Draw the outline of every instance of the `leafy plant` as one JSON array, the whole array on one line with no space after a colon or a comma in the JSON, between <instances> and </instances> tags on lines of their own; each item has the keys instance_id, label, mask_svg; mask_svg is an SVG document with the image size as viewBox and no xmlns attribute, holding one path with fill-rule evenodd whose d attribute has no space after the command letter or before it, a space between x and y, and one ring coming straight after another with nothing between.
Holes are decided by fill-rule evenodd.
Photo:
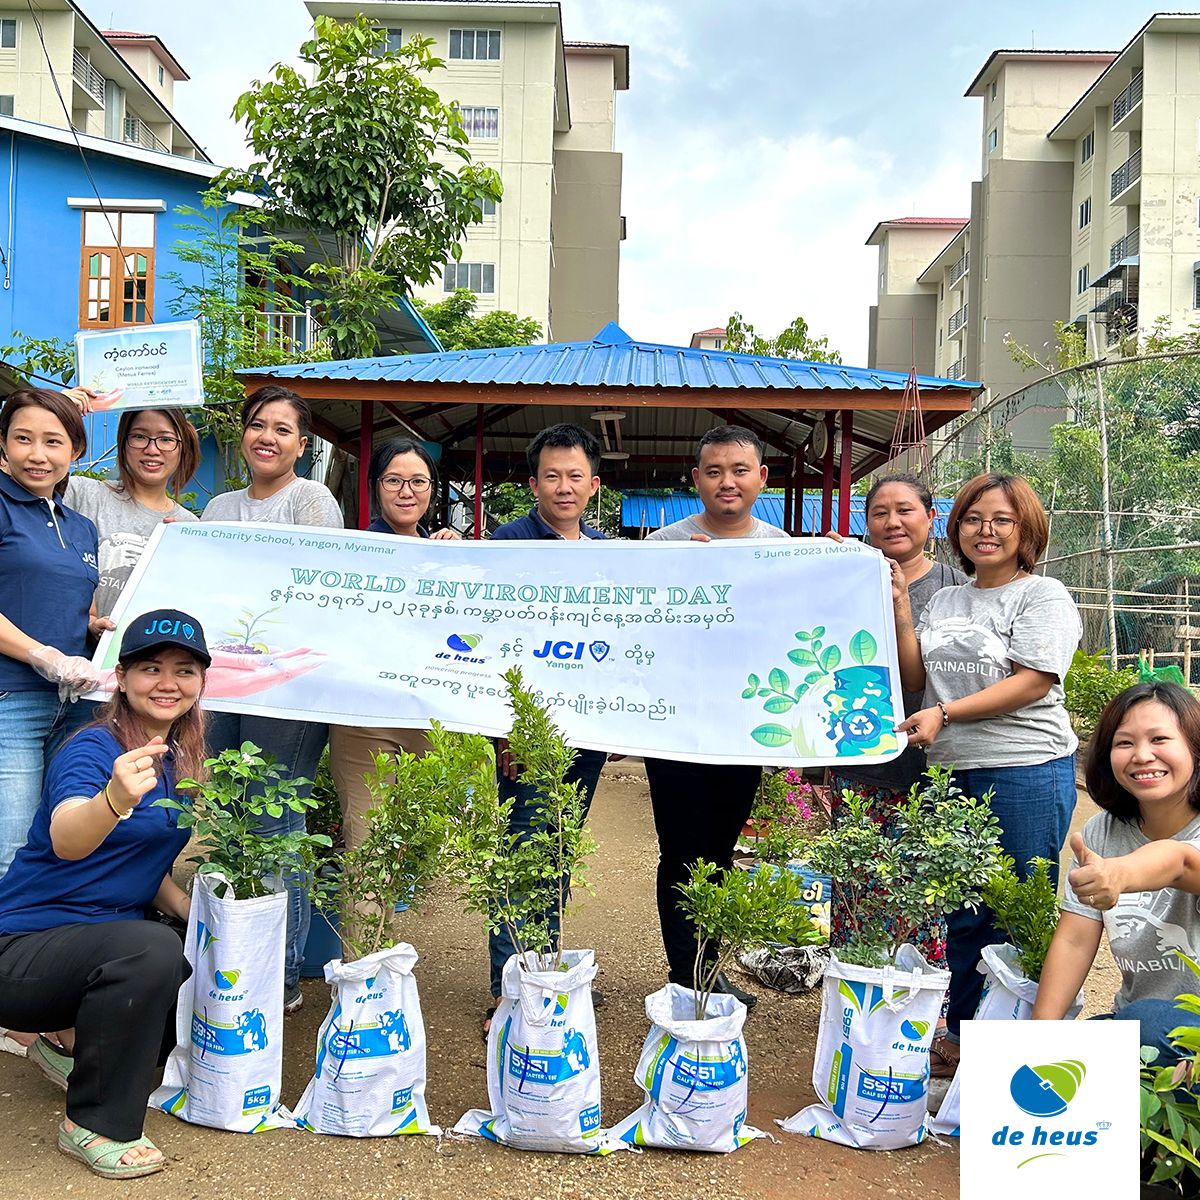
<instances>
[{"instance_id":1,"label":"leafy plant","mask_svg":"<svg viewBox=\"0 0 1200 1200\"><path fill-rule=\"evenodd\" d=\"M76 374L76 356L73 342L59 337L37 338L25 334L19 330L12 330L13 344L0 347L0 358L12 365L19 374L31 377L36 377L63 385L69 384Z\"/></svg>"},{"instance_id":2,"label":"leafy plant","mask_svg":"<svg viewBox=\"0 0 1200 1200\"><path fill-rule=\"evenodd\" d=\"M434 878L440 863L448 826L447 803L463 801L447 784L454 781L459 753L455 738L434 722L429 735L430 751L419 757L406 751L394 756L379 753L375 759L375 771L365 779L375 802L368 814L369 830L363 841L344 855L341 874L342 940L347 960L364 957L389 945L394 913L398 904L413 905L423 888Z\"/></svg>"},{"instance_id":3,"label":"leafy plant","mask_svg":"<svg viewBox=\"0 0 1200 1200\"><path fill-rule=\"evenodd\" d=\"M576 755L531 690L524 686L520 670L514 667L504 674L514 718L508 741L510 752L520 764L520 780L538 790L537 822L527 834L511 827L512 800L500 800L491 741L476 735L458 735L447 741L442 788L450 810L447 844L451 875L469 911L479 913L492 932L506 928L522 961L531 955L542 971L561 968L561 936L570 886L582 884L587 858L596 845L584 830L584 811L579 786L565 780ZM549 915L557 914L560 938L554 938Z\"/></svg>"},{"instance_id":4,"label":"leafy plant","mask_svg":"<svg viewBox=\"0 0 1200 1200\"><path fill-rule=\"evenodd\" d=\"M696 928L697 942L693 973L696 1021L703 1019L718 975L729 966L737 953L773 943L795 946L818 944L824 940L813 923L807 907L801 903L800 881L789 870L724 871L702 858L693 865L686 883L676 885L683 898L678 905Z\"/></svg>"},{"instance_id":5,"label":"leafy plant","mask_svg":"<svg viewBox=\"0 0 1200 1200\"><path fill-rule=\"evenodd\" d=\"M1155 1066L1156 1051L1150 1047L1143 1047L1140 1080L1140 1134L1143 1181L1150 1184L1172 1184L1181 1196L1200 1196L1200 1110L1193 1088L1200 1079L1200 1026L1185 1025L1170 1031L1171 1044L1183 1053L1174 1066ZM1177 997L1176 1007L1194 1017L1200 1015L1200 996L1188 993ZM1200 975L1200 964L1180 953L1180 958L1194 974Z\"/></svg>"},{"instance_id":6,"label":"leafy plant","mask_svg":"<svg viewBox=\"0 0 1200 1200\"><path fill-rule=\"evenodd\" d=\"M769 773L764 772L758 795L749 817L755 830L751 845L752 852L759 861L783 866L796 857L802 847L814 834L816 825L809 802L813 795L813 788L795 768Z\"/></svg>"},{"instance_id":7,"label":"leafy plant","mask_svg":"<svg viewBox=\"0 0 1200 1200\"><path fill-rule=\"evenodd\" d=\"M1018 878L1011 857L1003 856L999 867L983 887L983 902L993 911L995 923L1008 937L1015 947L1021 972L1031 981L1038 982L1052 938L1058 923L1059 909L1056 887L1050 876L1051 863L1046 858L1034 857L1028 864L1030 869L1025 879Z\"/></svg>"},{"instance_id":8,"label":"leafy plant","mask_svg":"<svg viewBox=\"0 0 1200 1200\"><path fill-rule=\"evenodd\" d=\"M1077 732L1086 736L1093 731L1105 706L1124 690L1138 682L1138 671L1131 667L1114 670L1106 664L1104 651L1089 655L1078 648L1074 653L1070 667L1064 681L1065 703Z\"/></svg>"},{"instance_id":9,"label":"leafy plant","mask_svg":"<svg viewBox=\"0 0 1200 1200\"><path fill-rule=\"evenodd\" d=\"M985 885L1000 863L999 825L989 806L990 793L980 800L967 797L952 781L951 769L931 764L923 780L913 786L907 799L896 805L893 837L872 819L869 802L848 788L843 794L845 816L811 843L806 852L807 864L837 881L846 911L848 944L834 949L841 960L873 967L894 960L899 949L926 922L961 908L977 909Z\"/></svg>"},{"instance_id":10,"label":"leafy plant","mask_svg":"<svg viewBox=\"0 0 1200 1200\"><path fill-rule=\"evenodd\" d=\"M340 801L331 774L328 746L319 759L314 782L309 794L315 806L306 814L306 826L310 833L322 834L330 838L330 845L320 856L324 859L340 859L344 849L344 830Z\"/></svg>"},{"instance_id":11,"label":"leafy plant","mask_svg":"<svg viewBox=\"0 0 1200 1200\"><path fill-rule=\"evenodd\" d=\"M269 648L261 639L261 631L268 625L275 625L281 622L267 619L271 613L280 610L277 606L256 615L248 607L241 610L241 620L235 623L235 629L223 631L226 636L236 639L234 644L225 643L221 648L229 650L255 650L265 654L269 652Z\"/></svg>"},{"instance_id":12,"label":"leafy plant","mask_svg":"<svg viewBox=\"0 0 1200 1200\"><path fill-rule=\"evenodd\" d=\"M535 319L518 317L515 313L504 310L493 310L476 317L477 294L461 287L441 301L430 303L414 296L413 304L447 351L531 345L542 336L541 326Z\"/></svg>"},{"instance_id":13,"label":"leafy plant","mask_svg":"<svg viewBox=\"0 0 1200 1200\"><path fill-rule=\"evenodd\" d=\"M202 852L191 858L201 875L219 871L229 881L238 899L264 896L276 890L280 880L314 875L317 849L331 844L327 835L298 832L280 835L262 835L257 826L263 816L278 818L286 808L299 813L315 807L315 801L298 793L309 780L286 777L287 767L247 740L239 749L226 750L205 762L208 778L203 784L191 779L179 780L178 789L191 795L183 802L164 797L154 804L177 812L179 828L190 828L203 845ZM321 879L312 884L314 902L326 902Z\"/></svg>"}]
</instances>

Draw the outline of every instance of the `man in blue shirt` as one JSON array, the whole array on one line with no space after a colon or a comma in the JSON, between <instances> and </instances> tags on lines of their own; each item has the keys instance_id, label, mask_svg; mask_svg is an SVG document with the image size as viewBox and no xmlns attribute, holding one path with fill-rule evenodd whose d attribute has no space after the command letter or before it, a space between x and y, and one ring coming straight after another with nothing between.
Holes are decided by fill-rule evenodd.
<instances>
[{"instance_id":1,"label":"man in blue shirt","mask_svg":"<svg viewBox=\"0 0 1200 1200\"><path fill-rule=\"evenodd\" d=\"M537 503L526 516L504 524L492 534L492 540L551 540L574 541L605 538L603 534L581 520L588 503L599 489L600 444L591 432L570 424L559 424L540 431L526 449L530 473L529 486ZM529 833L537 819L538 790L517 780L519 765L511 759L505 739L497 739L497 772L501 800L514 799L511 821L514 828ZM601 751L577 750L575 760L565 780L579 783L585 816L589 808L607 755ZM491 962L491 992L494 1004L500 995L503 966L516 949L504 927L488 936ZM553 936L558 937L557 911L547 914ZM490 1012L484 1030L490 1027ZM593 1003L599 994L593 991Z\"/></svg>"}]
</instances>

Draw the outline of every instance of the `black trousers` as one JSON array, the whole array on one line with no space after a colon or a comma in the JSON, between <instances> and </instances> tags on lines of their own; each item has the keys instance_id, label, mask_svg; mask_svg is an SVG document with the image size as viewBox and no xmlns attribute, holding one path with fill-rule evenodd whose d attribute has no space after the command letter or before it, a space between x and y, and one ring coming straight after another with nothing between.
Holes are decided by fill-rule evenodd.
<instances>
[{"instance_id":1,"label":"black trousers","mask_svg":"<svg viewBox=\"0 0 1200 1200\"><path fill-rule=\"evenodd\" d=\"M736 841L756 799L762 770L758 766L698 764L649 758L645 762L660 853L656 888L657 904L671 982L692 987L696 952L696 931L677 906L681 897L676 887L687 880L692 864L702 858L722 868L730 867ZM708 959L715 957L715 947L709 946Z\"/></svg>"},{"instance_id":2,"label":"black trousers","mask_svg":"<svg viewBox=\"0 0 1200 1200\"><path fill-rule=\"evenodd\" d=\"M68 925L41 932L0 937L0 1027L29 1032L75 1028L76 1042L66 1101L66 1115L78 1125L116 1141L131 1141L141 1137L148 1099L154 1086L156 1068L163 1066L176 1041L175 1010L178 988L190 973L178 932L150 919L119 921Z\"/></svg>"}]
</instances>

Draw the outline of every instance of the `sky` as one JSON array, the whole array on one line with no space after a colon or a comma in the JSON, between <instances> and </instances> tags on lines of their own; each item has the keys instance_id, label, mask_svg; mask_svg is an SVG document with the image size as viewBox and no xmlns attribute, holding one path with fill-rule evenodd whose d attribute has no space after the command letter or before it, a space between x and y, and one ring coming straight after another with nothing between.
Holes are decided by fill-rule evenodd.
<instances>
[{"instance_id":1,"label":"sky","mask_svg":"<svg viewBox=\"0 0 1200 1200\"><path fill-rule=\"evenodd\" d=\"M993 49L1121 49L1155 10L1096 0L1083 8L1057 0L963 0L950 6L891 0L561 0L565 38L628 43L630 47L630 90L617 96L617 148L624 155L622 208L627 220L620 285L620 323L634 339L686 345L690 335L739 311L763 334L773 335L800 315L853 365L866 362L868 309L875 297L877 250L864 244L877 221L911 215L966 217L981 158L981 101L962 94ZM237 96L278 61L291 59L310 28L302 0L79 0L97 26L157 33L192 77L176 90L176 115L216 162L230 166L247 161L239 131L228 116Z\"/></svg>"}]
</instances>

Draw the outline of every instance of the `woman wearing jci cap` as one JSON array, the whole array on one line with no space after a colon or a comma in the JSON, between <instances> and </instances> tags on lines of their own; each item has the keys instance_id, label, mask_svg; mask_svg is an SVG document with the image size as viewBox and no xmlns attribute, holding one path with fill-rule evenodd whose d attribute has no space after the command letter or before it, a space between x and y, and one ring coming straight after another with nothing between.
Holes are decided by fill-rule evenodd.
<instances>
[{"instance_id":1,"label":"woman wearing jci cap","mask_svg":"<svg viewBox=\"0 0 1200 1200\"><path fill-rule=\"evenodd\" d=\"M141 1132L156 1073L175 1043L175 1004L179 986L189 973L180 936L166 924L146 917L156 911L186 923L191 901L171 879L172 864L189 840L174 811L154 805L156 800L176 796L176 779L202 777L205 754L199 699L210 659L201 625L182 611L158 610L133 619L122 638L113 697L99 711L98 720L75 735L51 762L27 841L0 883L0 1024L21 1031L56 1029L67 1052L42 1037L29 1048L29 1059L66 1093L66 1114L58 1133L58 1148L106 1178L131 1178L163 1170L164 1156Z\"/></svg>"}]
</instances>

